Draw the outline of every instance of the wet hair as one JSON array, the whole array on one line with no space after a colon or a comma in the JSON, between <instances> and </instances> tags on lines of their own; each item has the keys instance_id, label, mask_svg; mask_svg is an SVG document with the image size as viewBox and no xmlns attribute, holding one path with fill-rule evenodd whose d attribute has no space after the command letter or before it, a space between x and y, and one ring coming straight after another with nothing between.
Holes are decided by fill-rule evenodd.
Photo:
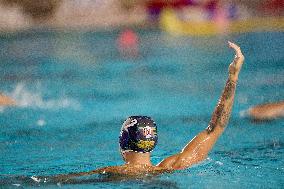
<instances>
[{"instance_id":1,"label":"wet hair","mask_svg":"<svg viewBox=\"0 0 284 189\"><path fill-rule=\"evenodd\" d=\"M146 153L150 152L153 150L157 143L158 138L157 133L157 128L155 123L150 117L144 116L130 116L130 117L126 119L122 126L119 138L120 150L123 152L134 151L132 152Z\"/></svg>"}]
</instances>

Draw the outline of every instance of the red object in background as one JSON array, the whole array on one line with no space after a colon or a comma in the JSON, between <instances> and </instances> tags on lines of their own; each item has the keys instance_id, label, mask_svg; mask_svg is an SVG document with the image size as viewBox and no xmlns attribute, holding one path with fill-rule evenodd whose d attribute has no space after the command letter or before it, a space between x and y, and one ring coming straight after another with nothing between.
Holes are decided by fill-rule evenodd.
<instances>
[{"instance_id":1,"label":"red object in background","mask_svg":"<svg viewBox=\"0 0 284 189\"><path fill-rule=\"evenodd\" d=\"M152 9L161 9L165 7L171 7L178 8L193 4L193 0L174 0L170 1L164 0L151 0L153 1L148 1L146 4L147 8Z\"/></svg>"},{"instance_id":2,"label":"red object in background","mask_svg":"<svg viewBox=\"0 0 284 189\"><path fill-rule=\"evenodd\" d=\"M219 0L212 0L208 1L206 4L205 2L205 7L204 5L205 9L212 10L216 10L220 2Z\"/></svg>"},{"instance_id":3,"label":"red object in background","mask_svg":"<svg viewBox=\"0 0 284 189\"><path fill-rule=\"evenodd\" d=\"M284 8L284 0L269 0L265 1L265 2L261 4L260 9L262 12L269 13L275 15L279 15L283 14Z\"/></svg>"},{"instance_id":4,"label":"red object in background","mask_svg":"<svg viewBox=\"0 0 284 189\"><path fill-rule=\"evenodd\" d=\"M133 30L127 29L123 31L122 31L119 36L117 40L117 46L119 51L122 56L131 57L136 57L138 54L138 48L139 40L138 36Z\"/></svg>"},{"instance_id":5,"label":"red object in background","mask_svg":"<svg viewBox=\"0 0 284 189\"><path fill-rule=\"evenodd\" d=\"M186 6L192 5L196 5L195 0L150 0L145 2L147 3L145 4L149 15L149 18L154 21L158 19L161 12L163 8L167 8L168 7L178 9L178 8L182 8Z\"/></svg>"},{"instance_id":6,"label":"red object in background","mask_svg":"<svg viewBox=\"0 0 284 189\"><path fill-rule=\"evenodd\" d=\"M125 30L119 35L118 41L119 45L125 47L136 46L138 42L138 37L135 32L129 29Z\"/></svg>"}]
</instances>

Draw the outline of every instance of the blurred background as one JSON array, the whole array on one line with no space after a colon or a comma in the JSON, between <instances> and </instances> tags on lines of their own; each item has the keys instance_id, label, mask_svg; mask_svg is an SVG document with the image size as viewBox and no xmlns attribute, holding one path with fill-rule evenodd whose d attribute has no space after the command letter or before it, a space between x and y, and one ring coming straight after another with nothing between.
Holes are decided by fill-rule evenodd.
<instances>
[{"instance_id":1,"label":"blurred background","mask_svg":"<svg viewBox=\"0 0 284 189\"><path fill-rule=\"evenodd\" d=\"M226 1L222 0L103 0L16 0L0 0L0 29L3 31L12 31L34 27L76 28L106 28L122 26L131 24L142 26L156 24L163 10L169 8L179 11L180 17L192 19L213 19L221 16L226 13L226 19L246 18L250 16L258 16L262 17L275 16L283 16L284 5L283 0L230 0Z\"/></svg>"},{"instance_id":2,"label":"blurred background","mask_svg":"<svg viewBox=\"0 0 284 189\"><path fill-rule=\"evenodd\" d=\"M43 184L31 178L38 175L53 175L92 170L103 166L118 165L124 163L118 151L118 137L121 125L129 115L149 115L158 123L159 141L152 157L153 163L157 163L164 158L177 152L192 138L207 126L226 81L228 66L235 54L227 45L228 39L240 45L245 57L245 63L240 74L233 111L228 127L206 160L199 165L183 171L135 182L110 183L101 183L95 186L92 182L81 183L80 187L133 188L133 183L139 188L222 188L283 188L284 168L284 140L283 119L274 119L257 122L248 117L248 109L257 104L281 102L283 109L284 89L284 0L37 0L0 0L0 97L11 98L14 106L0 106L0 188L23 186L27 188ZM66 188L78 188L75 184Z\"/></svg>"}]
</instances>

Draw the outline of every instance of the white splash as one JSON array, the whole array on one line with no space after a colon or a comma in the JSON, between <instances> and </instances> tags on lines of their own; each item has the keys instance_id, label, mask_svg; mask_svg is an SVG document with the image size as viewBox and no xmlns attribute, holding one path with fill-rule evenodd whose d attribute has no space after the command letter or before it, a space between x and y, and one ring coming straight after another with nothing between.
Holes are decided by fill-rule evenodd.
<instances>
[{"instance_id":1,"label":"white splash","mask_svg":"<svg viewBox=\"0 0 284 189\"><path fill-rule=\"evenodd\" d=\"M37 122L38 127L39 126L43 126L46 125L46 121L42 119L39 119Z\"/></svg>"},{"instance_id":2,"label":"white splash","mask_svg":"<svg viewBox=\"0 0 284 189\"><path fill-rule=\"evenodd\" d=\"M18 187L22 185L20 184L12 184L13 186L17 186Z\"/></svg>"},{"instance_id":3,"label":"white splash","mask_svg":"<svg viewBox=\"0 0 284 189\"><path fill-rule=\"evenodd\" d=\"M40 182L41 179L38 178L34 176L32 176L31 179L32 179L36 182Z\"/></svg>"},{"instance_id":4,"label":"white splash","mask_svg":"<svg viewBox=\"0 0 284 189\"><path fill-rule=\"evenodd\" d=\"M14 90L8 95L15 99L15 100L18 107L27 107L45 109L50 109L54 110L58 109L71 108L77 110L78 110L82 107L80 107L80 103L74 99L66 97L61 97L57 99L49 99L45 100L43 97L40 87L37 87L36 91L29 91L25 85L26 84L20 83L19 83Z\"/></svg>"},{"instance_id":5,"label":"white splash","mask_svg":"<svg viewBox=\"0 0 284 189\"><path fill-rule=\"evenodd\" d=\"M249 111L247 110L243 110L239 112L239 116L242 118L247 118L249 114Z\"/></svg>"},{"instance_id":6,"label":"white splash","mask_svg":"<svg viewBox=\"0 0 284 189\"><path fill-rule=\"evenodd\" d=\"M215 163L221 166L224 164L220 161L216 161Z\"/></svg>"}]
</instances>

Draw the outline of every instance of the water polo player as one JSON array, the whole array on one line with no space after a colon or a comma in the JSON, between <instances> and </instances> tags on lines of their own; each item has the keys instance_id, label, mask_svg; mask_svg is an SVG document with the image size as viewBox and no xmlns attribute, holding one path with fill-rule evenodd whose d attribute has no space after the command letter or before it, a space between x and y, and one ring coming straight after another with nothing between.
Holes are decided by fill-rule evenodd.
<instances>
[{"instance_id":1,"label":"water polo player","mask_svg":"<svg viewBox=\"0 0 284 189\"><path fill-rule=\"evenodd\" d=\"M119 137L120 149L121 152L124 157L125 152L127 152L148 153L152 151L156 145L158 137L157 134L157 130L155 122L149 117L145 116L130 116L124 123L121 129L121 132Z\"/></svg>"},{"instance_id":2,"label":"water polo player","mask_svg":"<svg viewBox=\"0 0 284 189\"><path fill-rule=\"evenodd\" d=\"M143 116L131 116L123 123L119 137L120 151L126 164L119 166L111 166L102 168L92 171L58 176L57 178L65 181L73 177L93 174L98 173L104 173L124 175L133 175L161 173L177 170L185 169L205 159L219 137L223 132L228 122L233 104L237 80L244 60L244 57L240 49L236 44L229 42L229 46L235 50L236 54L234 60L229 66L229 75L224 90L214 111L208 127L192 139L188 143L180 152L164 159L158 165L153 165L150 158L151 152L157 144L158 139L156 123L149 117Z\"/></svg>"}]
</instances>

